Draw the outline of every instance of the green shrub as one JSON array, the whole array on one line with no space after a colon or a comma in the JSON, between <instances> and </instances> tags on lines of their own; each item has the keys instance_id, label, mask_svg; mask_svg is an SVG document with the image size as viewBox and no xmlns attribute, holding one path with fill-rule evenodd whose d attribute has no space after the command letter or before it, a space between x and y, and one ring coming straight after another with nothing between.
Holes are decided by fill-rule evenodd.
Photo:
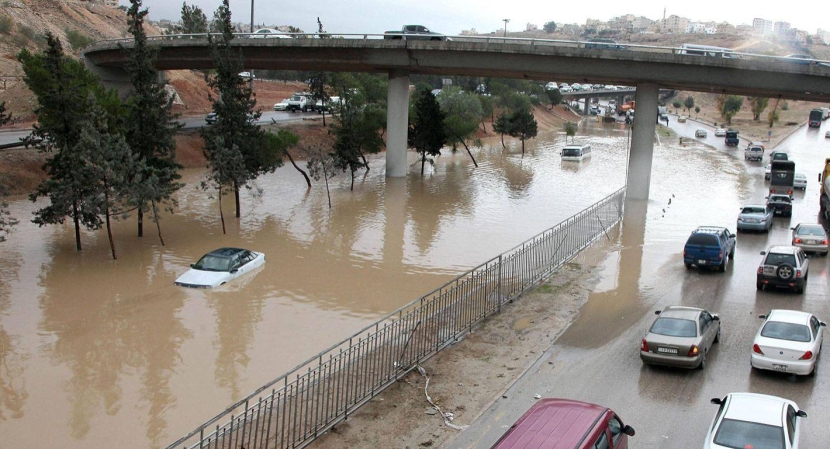
<instances>
[{"instance_id":1,"label":"green shrub","mask_svg":"<svg viewBox=\"0 0 830 449\"><path fill-rule=\"evenodd\" d=\"M789 110L789 106L788 102L784 102L781 107L781 109L785 111Z\"/></svg>"},{"instance_id":2,"label":"green shrub","mask_svg":"<svg viewBox=\"0 0 830 449\"><path fill-rule=\"evenodd\" d=\"M0 33L8 35L11 31L14 25L13 21L10 17L6 16L1 16L0 19Z\"/></svg>"},{"instance_id":3,"label":"green shrub","mask_svg":"<svg viewBox=\"0 0 830 449\"><path fill-rule=\"evenodd\" d=\"M94 39L80 32L75 30L71 30L67 29L66 31L65 29L67 40L71 46L75 50L79 50L93 43Z\"/></svg>"},{"instance_id":4,"label":"green shrub","mask_svg":"<svg viewBox=\"0 0 830 449\"><path fill-rule=\"evenodd\" d=\"M34 40L37 34L36 30L34 30L34 29L24 25L20 25L18 28L18 33L22 36L23 36L28 40Z\"/></svg>"}]
</instances>

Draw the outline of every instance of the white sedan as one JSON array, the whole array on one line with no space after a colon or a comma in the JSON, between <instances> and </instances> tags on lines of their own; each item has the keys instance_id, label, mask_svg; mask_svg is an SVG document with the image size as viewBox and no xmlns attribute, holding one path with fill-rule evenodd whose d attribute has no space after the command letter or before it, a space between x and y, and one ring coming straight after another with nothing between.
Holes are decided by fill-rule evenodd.
<instances>
[{"instance_id":1,"label":"white sedan","mask_svg":"<svg viewBox=\"0 0 830 449\"><path fill-rule=\"evenodd\" d=\"M175 284L179 286L195 288L210 288L217 287L253 271L265 263L265 254L238 248L221 248L205 254L197 263L191 265L191 269L186 272L176 279Z\"/></svg>"},{"instance_id":2,"label":"white sedan","mask_svg":"<svg viewBox=\"0 0 830 449\"><path fill-rule=\"evenodd\" d=\"M724 137L726 134L726 129L722 128L717 128L715 131L714 135L718 137Z\"/></svg>"},{"instance_id":3,"label":"white sedan","mask_svg":"<svg viewBox=\"0 0 830 449\"><path fill-rule=\"evenodd\" d=\"M280 102L275 104L273 108L275 112L276 111L283 111L287 110L289 102L289 98L285 98L287 99L284 99Z\"/></svg>"},{"instance_id":4,"label":"white sedan","mask_svg":"<svg viewBox=\"0 0 830 449\"><path fill-rule=\"evenodd\" d=\"M756 448L795 449L799 448L800 420L807 417L807 413L799 409L795 402L774 396L750 393L731 393L723 398L713 398L710 402L720 406L704 442L704 449L735 448Z\"/></svg>"},{"instance_id":5,"label":"white sedan","mask_svg":"<svg viewBox=\"0 0 830 449\"><path fill-rule=\"evenodd\" d=\"M253 34L248 35L248 38L288 38L288 36L281 35L279 30L274 29L266 28L256 29Z\"/></svg>"},{"instance_id":6,"label":"white sedan","mask_svg":"<svg viewBox=\"0 0 830 449\"><path fill-rule=\"evenodd\" d=\"M822 347L823 328L825 324L812 314L793 310L773 309L769 314L758 316L765 320L755 337L750 360L752 368L769 370L800 375L814 375L817 368L816 364Z\"/></svg>"},{"instance_id":7,"label":"white sedan","mask_svg":"<svg viewBox=\"0 0 830 449\"><path fill-rule=\"evenodd\" d=\"M793 188L798 189L806 190L807 184L807 179L805 175L803 174L796 173L794 175Z\"/></svg>"}]
</instances>

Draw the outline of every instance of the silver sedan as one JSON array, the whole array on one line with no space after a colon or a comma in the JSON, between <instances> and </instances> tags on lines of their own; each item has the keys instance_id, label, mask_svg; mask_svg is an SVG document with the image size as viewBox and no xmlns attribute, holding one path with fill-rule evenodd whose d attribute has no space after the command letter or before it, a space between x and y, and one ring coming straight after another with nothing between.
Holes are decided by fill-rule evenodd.
<instances>
[{"instance_id":1,"label":"silver sedan","mask_svg":"<svg viewBox=\"0 0 830 449\"><path fill-rule=\"evenodd\" d=\"M792 245L800 247L806 252L813 252L818 253L825 257L828 253L828 236L821 224L809 224L801 223L792 228Z\"/></svg>"},{"instance_id":2,"label":"silver sedan","mask_svg":"<svg viewBox=\"0 0 830 449\"><path fill-rule=\"evenodd\" d=\"M661 311L654 312L659 316L654 322L641 342L640 357L644 363L666 365L688 368L705 368L706 357L713 343L719 342L721 333L720 317L700 308L677 306L670 306Z\"/></svg>"},{"instance_id":3,"label":"silver sedan","mask_svg":"<svg viewBox=\"0 0 830 449\"><path fill-rule=\"evenodd\" d=\"M765 320L755 337L751 355L751 368L776 371L800 375L814 375L817 367L816 363L822 347L823 328L826 324L810 313L791 310L773 309L769 314L758 316Z\"/></svg>"},{"instance_id":4,"label":"silver sedan","mask_svg":"<svg viewBox=\"0 0 830 449\"><path fill-rule=\"evenodd\" d=\"M750 230L768 232L773 223L774 211L771 207L764 205L747 205L742 207L738 217L736 227L738 231L745 231Z\"/></svg>"}]
</instances>

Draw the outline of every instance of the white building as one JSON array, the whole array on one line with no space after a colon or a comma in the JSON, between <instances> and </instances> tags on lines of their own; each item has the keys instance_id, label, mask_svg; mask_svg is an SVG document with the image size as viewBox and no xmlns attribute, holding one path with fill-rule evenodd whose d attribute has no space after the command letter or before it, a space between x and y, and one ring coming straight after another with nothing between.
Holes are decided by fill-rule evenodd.
<instances>
[{"instance_id":1,"label":"white building","mask_svg":"<svg viewBox=\"0 0 830 449\"><path fill-rule=\"evenodd\" d=\"M715 23L709 22L690 22L686 29L686 33L701 34L707 34L709 35L718 33L718 27Z\"/></svg>"},{"instance_id":2,"label":"white building","mask_svg":"<svg viewBox=\"0 0 830 449\"><path fill-rule=\"evenodd\" d=\"M524 31L534 31L538 30L538 25L530 23L527 23L526 26L526 30Z\"/></svg>"},{"instance_id":3,"label":"white building","mask_svg":"<svg viewBox=\"0 0 830 449\"><path fill-rule=\"evenodd\" d=\"M753 21L753 29L755 34L760 35L769 35L773 34L774 28L774 24L772 21L760 18L755 18Z\"/></svg>"},{"instance_id":4,"label":"white building","mask_svg":"<svg viewBox=\"0 0 830 449\"><path fill-rule=\"evenodd\" d=\"M669 18L661 19L660 24L661 29L663 33L681 34L685 33L689 25L690 21L688 18L686 18L674 15L671 15Z\"/></svg>"},{"instance_id":5,"label":"white building","mask_svg":"<svg viewBox=\"0 0 830 449\"><path fill-rule=\"evenodd\" d=\"M825 45L830 45L830 30L826 30L818 29L818 30L816 34L822 41Z\"/></svg>"},{"instance_id":6,"label":"white building","mask_svg":"<svg viewBox=\"0 0 830 449\"><path fill-rule=\"evenodd\" d=\"M786 22L779 21L774 23L773 32L774 34L779 35L784 35L788 34L788 33L791 28L791 27L790 23Z\"/></svg>"}]
</instances>

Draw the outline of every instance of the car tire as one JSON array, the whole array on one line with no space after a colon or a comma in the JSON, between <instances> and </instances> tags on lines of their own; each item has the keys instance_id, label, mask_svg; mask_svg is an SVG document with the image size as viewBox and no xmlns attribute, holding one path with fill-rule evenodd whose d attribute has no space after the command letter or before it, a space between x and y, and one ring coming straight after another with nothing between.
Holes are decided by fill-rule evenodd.
<instances>
[{"instance_id":1,"label":"car tire","mask_svg":"<svg viewBox=\"0 0 830 449\"><path fill-rule=\"evenodd\" d=\"M730 260L734 260L734 254L735 250L733 249L729 254L729 256L728 256Z\"/></svg>"},{"instance_id":2,"label":"car tire","mask_svg":"<svg viewBox=\"0 0 830 449\"><path fill-rule=\"evenodd\" d=\"M721 272L725 272L726 268L727 258L724 258L720 265L718 267L718 271Z\"/></svg>"},{"instance_id":3,"label":"car tire","mask_svg":"<svg viewBox=\"0 0 830 449\"><path fill-rule=\"evenodd\" d=\"M764 290L764 284L760 282L756 282L756 289L762 291Z\"/></svg>"},{"instance_id":4,"label":"car tire","mask_svg":"<svg viewBox=\"0 0 830 449\"><path fill-rule=\"evenodd\" d=\"M706 357L707 353L705 352L703 352L701 359L697 367L696 368L700 370L704 370L706 366Z\"/></svg>"},{"instance_id":5,"label":"car tire","mask_svg":"<svg viewBox=\"0 0 830 449\"><path fill-rule=\"evenodd\" d=\"M795 274L795 269L792 265L788 264L782 264L777 267L776 271L776 275L779 279L784 280L788 280L792 279Z\"/></svg>"},{"instance_id":6,"label":"car tire","mask_svg":"<svg viewBox=\"0 0 830 449\"><path fill-rule=\"evenodd\" d=\"M714 339L714 343L720 343L721 338L721 334L722 326L719 326L719 328Z\"/></svg>"},{"instance_id":7,"label":"car tire","mask_svg":"<svg viewBox=\"0 0 830 449\"><path fill-rule=\"evenodd\" d=\"M823 256L827 256L828 254L828 253L826 250L825 252L821 252L820 255Z\"/></svg>"},{"instance_id":8,"label":"car tire","mask_svg":"<svg viewBox=\"0 0 830 449\"><path fill-rule=\"evenodd\" d=\"M689 270L691 269L692 264L688 263L684 263L686 269Z\"/></svg>"}]
</instances>

